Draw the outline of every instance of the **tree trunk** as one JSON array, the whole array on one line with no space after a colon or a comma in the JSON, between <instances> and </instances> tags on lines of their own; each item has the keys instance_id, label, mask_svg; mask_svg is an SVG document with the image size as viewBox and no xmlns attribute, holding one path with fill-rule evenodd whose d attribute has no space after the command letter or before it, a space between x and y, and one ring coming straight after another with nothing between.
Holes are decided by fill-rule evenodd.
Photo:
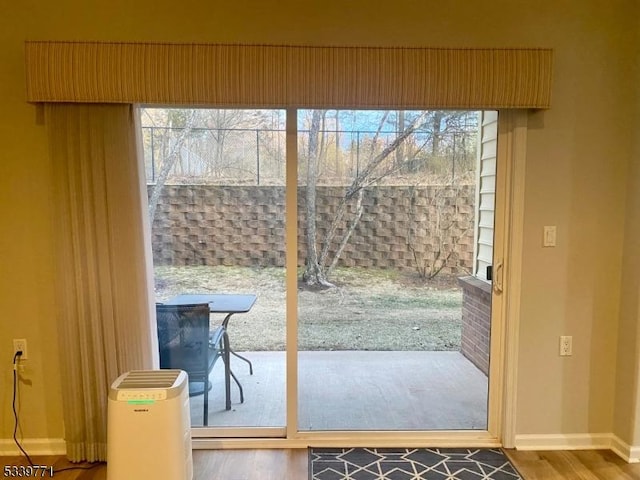
<instances>
[{"instance_id":1,"label":"tree trunk","mask_svg":"<svg viewBox=\"0 0 640 480\"><path fill-rule=\"evenodd\" d=\"M395 165L396 169L400 169L403 167L405 159L405 148L404 144L400 144L396 150L395 155ZM401 110L397 112L397 128L396 130L398 134L404 133L405 125L405 112Z\"/></svg>"},{"instance_id":2,"label":"tree trunk","mask_svg":"<svg viewBox=\"0 0 640 480\"><path fill-rule=\"evenodd\" d=\"M318 178L318 169L320 150L319 134L320 126L323 115L323 111L319 110L313 110L309 136L307 174L306 197L306 206L305 217L307 221L307 230L306 234L307 244L307 255L305 269L302 278L305 283L310 286L317 286L330 287L334 285L327 281L324 270L319 262L317 246L316 215L316 190Z\"/></svg>"},{"instance_id":3,"label":"tree trunk","mask_svg":"<svg viewBox=\"0 0 640 480\"><path fill-rule=\"evenodd\" d=\"M375 146L379 134L386 119L388 112L384 116L373 140L368 162L363 170L358 173L356 177L346 191L338 206L337 211L322 241L322 249L318 256L316 222L316 198L315 193L318 175L319 137L320 124L323 117L322 111L313 110L309 138L309 150L306 199L307 203L306 213L307 227L307 257L302 278L307 285L318 285L326 287L335 286L328 281L328 275L336 265L348 240L360 221L363 209L361 204L362 200L362 189L378 181L390 172L376 174L376 169L384 160L392 155L416 129L420 127L428 115L427 111L421 113L388 145L379 153L375 154ZM339 227L347 212L347 203L355 197L357 201L355 216L351 222L333 257L329 259L329 252Z\"/></svg>"},{"instance_id":4,"label":"tree trunk","mask_svg":"<svg viewBox=\"0 0 640 480\"><path fill-rule=\"evenodd\" d=\"M441 111L436 111L434 115L432 121L433 136L432 139L432 156L438 156L440 152L441 129L441 125L443 114Z\"/></svg>"},{"instance_id":5,"label":"tree trunk","mask_svg":"<svg viewBox=\"0 0 640 480\"><path fill-rule=\"evenodd\" d=\"M195 110L192 110L181 133L163 162L162 167L156 178L156 182L153 188L149 202L149 215L150 225L152 225L155 217L156 210L160 195L170 172L179 157L181 150L193 128L195 120Z\"/></svg>"},{"instance_id":6,"label":"tree trunk","mask_svg":"<svg viewBox=\"0 0 640 480\"><path fill-rule=\"evenodd\" d=\"M362 205L362 202L364 191L362 188L358 193L357 201L356 206L356 213L354 218L350 224L348 229L343 238L338 248L330 265L327 269L327 276L329 276L337 264L345 247L358 224L362 215L364 209Z\"/></svg>"},{"instance_id":7,"label":"tree trunk","mask_svg":"<svg viewBox=\"0 0 640 480\"><path fill-rule=\"evenodd\" d=\"M413 120L393 142L376 156L372 148L370 159L365 168L356 178L347 189L323 241L323 246L320 258L320 265L331 265L324 271L327 278L336 265L348 240L360 221L363 210L362 203L363 189L372 184L384 175L373 176L375 169L388 157L419 127L426 117L427 112L425 112ZM330 247L333 241L339 226L346 213L347 207L347 202L357 196L355 216L333 257L329 263L328 259ZM385 119L379 124L381 128Z\"/></svg>"}]
</instances>

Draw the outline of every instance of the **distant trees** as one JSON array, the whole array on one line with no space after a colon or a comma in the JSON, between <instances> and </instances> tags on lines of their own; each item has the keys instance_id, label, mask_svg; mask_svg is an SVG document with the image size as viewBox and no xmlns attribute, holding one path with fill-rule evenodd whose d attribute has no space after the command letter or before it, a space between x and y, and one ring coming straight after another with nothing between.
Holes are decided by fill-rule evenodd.
<instances>
[{"instance_id":1,"label":"distant trees","mask_svg":"<svg viewBox=\"0 0 640 480\"><path fill-rule=\"evenodd\" d=\"M284 177L284 140L280 139L284 119L282 111L276 110L194 109L171 109L143 108L141 118L145 156L148 167L147 180L152 186L149 202L149 218L153 222L159 197L164 186L169 179L181 182L227 182L231 183L254 182L259 178L259 162L270 167L268 174Z\"/></svg>"}]
</instances>

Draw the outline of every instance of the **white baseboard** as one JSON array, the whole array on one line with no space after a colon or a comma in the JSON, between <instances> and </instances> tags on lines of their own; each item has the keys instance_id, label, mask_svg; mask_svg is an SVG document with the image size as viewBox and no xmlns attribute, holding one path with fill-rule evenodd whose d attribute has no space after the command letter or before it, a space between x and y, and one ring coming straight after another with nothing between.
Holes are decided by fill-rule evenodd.
<instances>
[{"instance_id":1,"label":"white baseboard","mask_svg":"<svg viewBox=\"0 0 640 480\"><path fill-rule=\"evenodd\" d=\"M629 445L618 437L614 435L612 435L611 450L625 460L630 463L640 463L640 446L631 446Z\"/></svg>"},{"instance_id":2,"label":"white baseboard","mask_svg":"<svg viewBox=\"0 0 640 480\"><path fill-rule=\"evenodd\" d=\"M569 450L592 449L609 449L611 446L611 434L528 434L524 435L516 435L515 440L515 448L521 450Z\"/></svg>"},{"instance_id":3,"label":"white baseboard","mask_svg":"<svg viewBox=\"0 0 640 480\"><path fill-rule=\"evenodd\" d=\"M609 449L629 463L636 463L640 462L640 446L630 446L613 434L526 434L524 435L516 435L515 440L515 448L519 450L578 450Z\"/></svg>"},{"instance_id":4,"label":"white baseboard","mask_svg":"<svg viewBox=\"0 0 640 480\"><path fill-rule=\"evenodd\" d=\"M31 456L48 455L66 455L66 442L62 439L38 438L28 439L29 438L19 441L25 451ZM14 456L22 454L13 439L0 439L0 456Z\"/></svg>"}]
</instances>

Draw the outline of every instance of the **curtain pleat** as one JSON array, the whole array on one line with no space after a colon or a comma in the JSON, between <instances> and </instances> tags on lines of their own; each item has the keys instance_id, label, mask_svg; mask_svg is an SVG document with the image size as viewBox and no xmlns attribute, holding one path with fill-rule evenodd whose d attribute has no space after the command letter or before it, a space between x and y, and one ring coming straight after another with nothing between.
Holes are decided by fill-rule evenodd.
<instances>
[{"instance_id":1,"label":"curtain pleat","mask_svg":"<svg viewBox=\"0 0 640 480\"><path fill-rule=\"evenodd\" d=\"M32 102L71 102L189 104L225 107L370 108L426 109L431 108L492 109L503 108L550 108L553 55L552 49L449 48L387 47L355 47L138 43L54 42L25 42L27 99Z\"/></svg>"},{"instance_id":2,"label":"curtain pleat","mask_svg":"<svg viewBox=\"0 0 640 480\"><path fill-rule=\"evenodd\" d=\"M49 104L46 108L46 119L54 177L55 243L57 252L56 289L58 303L56 308L61 358L61 374L67 454L71 461L106 461L107 397L110 385L120 374L130 370L153 368L155 347L152 301L148 276L150 260L146 245L144 205L140 185L140 171L136 157L136 139L132 105Z\"/></svg>"}]
</instances>

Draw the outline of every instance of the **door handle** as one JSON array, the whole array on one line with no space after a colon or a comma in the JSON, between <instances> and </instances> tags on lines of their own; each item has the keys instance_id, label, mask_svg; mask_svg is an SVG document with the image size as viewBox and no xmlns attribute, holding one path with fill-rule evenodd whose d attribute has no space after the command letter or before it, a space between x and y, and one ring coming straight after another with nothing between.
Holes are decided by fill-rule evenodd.
<instances>
[{"instance_id":1,"label":"door handle","mask_svg":"<svg viewBox=\"0 0 640 480\"><path fill-rule=\"evenodd\" d=\"M499 294L503 292L503 261L498 261L493 271L493 289L496 294Z\"/></svg>"}]
</instances>

